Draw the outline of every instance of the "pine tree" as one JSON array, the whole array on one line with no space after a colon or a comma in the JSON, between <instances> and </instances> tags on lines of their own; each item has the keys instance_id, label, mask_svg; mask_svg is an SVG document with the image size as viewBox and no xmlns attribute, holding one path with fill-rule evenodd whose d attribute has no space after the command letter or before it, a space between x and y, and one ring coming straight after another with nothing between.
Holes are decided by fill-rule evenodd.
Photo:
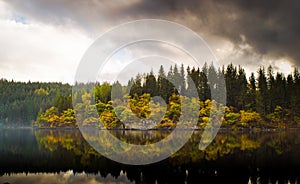
<instances>
[{"instance_id":1,"label":"pine tree","mask_svg":"<svg viewBox=\"0 0 300 184\"><path fill-rule=\"evenodd\" d=\"M241 67L239 66L237 78L237 85L239 88L239 90L237 92L236 102L237 102L236 106L238 110L245 110L246 108L247 98L248 84L247 82L245 70Z\"/></svg>"},{"instance_id":2,"label":"pine tree","mask_svg":"<svg viewBox=\"0 0 300 184\"><path fill-rule=\"evenodd\" d=\"M182 84L181 77L178 69L176 64L174 65L173 74L173 78L172 76L173 80L173 84L175 88L174 91L180 91L180 87Z\"/></svg>"},{"instance_id":3,"label":"pine tree","mask_svg":"<svg viewBox=\"0 0 300 184\"><path fill-rule=\"evenodd\" d=\"M148 73L146 76L145 83L143 87L144 87L144 92L150 94L150 96L157 96L157 84L156 79L153 73L153 71L151 71L149 75Z\"/></svg>"},{"instance_id":4,"label":"pine tree","mask_svg":"<svg viewBox=\"0 0 300 184\"><path fill-rule=\"evenodd\" d=\"M161 66L158 73L158 78L157 83L158 89L157 87L158 91L158 95L162 97L165 101L166 102L168 102L168 100L171 95L172 91L170 89L172 88L171 84L168 80L165 74L165 72L163 67L161 64ZM168 72L170 73L170 71ZM170 75L172 74L168 74Z\"/></svg>"},{"instance_id":5,"label":"pine tree","mask_svg":"<svg viewBox=\"0 0 300 184\"><path fill-rule=\"evenodd\" d=\"M208 81L205 83L209 83L209 87L208 87L210 90L211 96L216 97L218 94L217 88L218 82L218 76L215 68L213 64L214 63L212 63L209 68L208 71L207 77ZM212 98L206 94L207 92L205 88L207 88L204 81L204 98L208 99ZM203 70L202 73L204 73Z\"/></svg>"},{"instance_id":6,"label":"pine tree","mask_svg":"<svg viewBox=\"0 0 300 184\"><path fill-rule=\"evenodd\" d=\"M196 90L198 94L198 96L201 100L201 96L203 98L204 95L203 94L201 90L202 89L200 75L199 67L196 71L195 67L193 67L189 75L191 79L189 82L189 88L188 90L190 95L193 94L193 90ZM196 88L197 89L193 89L192 86Z\"/></svg>"},{"instance_id":7,"label":"pine tree","mask_svg":"<svg viewBox=\"0 0 300 184\"><path fill-rule=\"evenodd\" d=\"M223 72L219 67L217 77L218 77L217 90L218 95L217 96L215 100L220 103L225 104L226 100L226 92L225 77Z\"/></svg>"},{"instance_id":8,"label":"pine tree","mask_svg":"<svg viewBox=\"0 0 300 184\"><path fill-rule=\"evenodd\" d=\"M272 111L273 113L276 106L286 107L286 80L283 74L278 72L277 71L275 85L273 91L275 92L273 102L276 105L271 109L271 113Z\"/></svg>"},{"instance_id":9,"label":"pine tree","mask_svg":"<svg viewBox=\"0 0 300 184\"><path fill-rule=\"evenodd\" d=\"M270 107L267 109L270 109L270 112L274 112L274 110L276 106L275 100L276 96L276 90L274 89L275 87L275 81L273 69L271 65L268 68L267 77L268 75L267 83L268 87L269 101L268 103Z\"/></svg>"},{"instance_id":10,"label":"pine tree","mask_svg":"<svg viewBox=\"0 0 300 184\"><path fill-rule=\"evenodd\" d=\"M180 77L179 81L180 87L180 91L181 95L186 96L186 86L185 71L184 66L185 65L181 64L180 71Z\"/></svg>"},{"instance_id":11,"label":"pine tree","mask_svg":"<svg viewBox=\"0 0 300 184\"><path fill-rule=\"evenodd\" d=\"M142 76L139 74L138 74L135 79L133 84L130 90L130 93L129 93L132 98L136 93L136 95L141 96L143 94L142 81Z\"/></svg>"},{"instance_id":12,"label":"pine tree","mask_svg":"<svg viewBox=\"0 0 300 184\"><path fill-rule=\"evenodd\" d=\"M294 99L292 99L294 87L294 83L292 74L289 74L287 77L286 95L286 105L288 109L292 109L292 105L293 101L292 100Z\"/></svg>"},{"instance_id":13,"label":"pine tree","mask_svg":"<svg viewBox=\"0 0 300 184\"><path fill-rule=\"evenodd\" d=\"M120 99L120 101L123 97L122 86L119 82L120 81L117 81L113 83L112 88L111 95L112 99Z\"/></svg>"},{"instance_id":14,"label":"pine tree","mask_svg":"<svg viewBox=\"0 0 300 184\"><path fill-rule=\"evenodd\" d=\"M239 95L237 94L239 90L237 84L237 72L236 67L233 66L233 64L229 64L227 67L225 75L225 79L227 92L227 105L233 107L237 107L237 102L236 97Z\"/></svg>"},{"instance_id":15,"label":"pine tree","mask_svg":"<svg viewBox=\"0 0 300 184\"><path fill-rule=\"evenodd\" d=\"M258 91L256 101L256 106L257 110L261 115L265 117L269 112L269 98L268 94L267 79L266 77L264 68L261 67L258 71L258 79L257 77L258 85Z\"/></svg>"},{"instance_id":16,"label":"pine tree","mask_svg":"<svg viewBox=\"0 0 300 184\"><path fill-rule=\"evenodd\" d=\"M291 103L292 109L292 111L295 112L295 116L298 116L300 119L300 94L299 96L300 92L300 74L298 70L298 68L295 68L293 73L294 79L293 90L291 98L292 105Z\"/></svg>"},{"instance_id":17,"label":"pine tree","mask_svg":"<svg viewBox=\"0 0 300 184\"><path fill-rule=\"evenodd\" d=\"M249 80L249 85L248 83L249 87L248 90L249 92L247 93L249 97L248 100L247 105L249 110L257 111L256 110L256 81L254 73L252 72L250 77Z\"/></svg>"}]
</instances>

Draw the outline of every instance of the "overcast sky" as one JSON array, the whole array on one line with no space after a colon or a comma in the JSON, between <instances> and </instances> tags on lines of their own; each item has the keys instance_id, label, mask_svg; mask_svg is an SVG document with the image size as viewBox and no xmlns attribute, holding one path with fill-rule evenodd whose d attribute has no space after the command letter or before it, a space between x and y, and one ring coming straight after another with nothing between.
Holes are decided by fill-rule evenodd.
<instances>
[{"instance_id":1,"label":"overcast sky","mask_svg":"<svg viewBox=\"0 0 300 184\"><path fill-rule=\"evenodd\" d=\"M272 0L268 1L254 0L249 1L243 0L224 1L218 0L203 1L189 0L185 1L175 0L109 0L105 1L97 0L0 0L0 78L12 79L20 81L57 81L73 83L75 72L81 58L90 45L102 34L113 27L128 21L151 18L169 20L183 25L198 33L209 45L221 64L226 65L230 63L243 66L247 72L256 72L258 67L272 65L276 71L288 73L300 65L300 1ZM115 67L124 67L121 56L129 57L123 54L118 57ZM110 80L108 68L107 73L105 80Z\"/></svg>"}]
</instances>

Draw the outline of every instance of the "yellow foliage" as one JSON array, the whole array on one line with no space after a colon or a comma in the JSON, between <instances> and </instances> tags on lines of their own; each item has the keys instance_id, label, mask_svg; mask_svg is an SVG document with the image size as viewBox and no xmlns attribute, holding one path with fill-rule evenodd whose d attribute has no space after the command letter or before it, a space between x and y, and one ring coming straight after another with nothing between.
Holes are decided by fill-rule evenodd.
<instances>
[{"instance_id":1,"label":"yellow foliage","mask_svg":"<svg viewBox=\"0 0 300 184\"><path fill-rule=\"evenodd\" d=\"M50 123L59 122L60 118L58 117L60 116L54 115L48 119L49 124Z\"/></svg>"},{"instance_id":2,"label":"yellow foliage","mask_svg":"<svg viewBox=\"0 0 300 184\"><path fill-rule=\"evenodd\" d=\"M255 112L246 112L243 110L241 110L240 113L240 119L241 125L244 127L257 125L255 124L260 123L262 122L262 118L260 117L259 113Z\"/></svg>"},{"instance_id":3,"label":"yellow foliage","mask_svg":"<svg viewBox=\"0 0 300 184\"><path fill-rule=\"evenodd\" d=\"M241 137L241 148L239 149L244 150L255 149L259 147L260 145L258 142L251 140L247 138L247 135L243 134Z\"/></svg>"}]
</instances>

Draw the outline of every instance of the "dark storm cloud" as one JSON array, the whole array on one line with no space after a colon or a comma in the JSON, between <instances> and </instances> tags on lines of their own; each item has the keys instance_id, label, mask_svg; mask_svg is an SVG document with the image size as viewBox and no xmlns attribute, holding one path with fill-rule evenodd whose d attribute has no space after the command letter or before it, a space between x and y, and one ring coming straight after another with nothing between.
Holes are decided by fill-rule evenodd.
<instances>
[{"instance_id":1,"label":"dark storm cloud","mask_svg":"<svg viewBox=\"0 0 300 184\"><path fill-rule=\"evenodd\" d=\"M64 0L60 1L56 0L29 0L25 1L21 0L9 0L8 3L12 5L15 9L42 20L43 21L60 22L64 23L70 21L72 21L86 29L97 28L95 25L107 24L114 25L126 20L132 20L142 18L158 18L176 21L190 27L194 30L211 34L227 39L236 45L237 47L242 44L249 44L257 54L273 58L286 58L292 61L295 65L300 66L300 23L299 19L300 15L300 1L296 0L287 1L281 0L247 0L239 0L227 1L217 0L205 1L189 0L185 1L179 0L165 0L109 1L96 1Z\"/></svg>"},{"instance_id":2,"label":"dark storm cloud","mask_svg":"<svg viewBox=\"0 0 300 184\"><path fill-rule=\"evenodd\" d=\"M132 4L126 1L120 0L110 1L88 0L87 1L83 0L25 0L27 1L19 0L7 0L6 3L11 7L18 13L24 16L30 20L39 21L48 24L66 25L77 26L84 29L84 30L91 31L99 30L99 27L102 28L106 26L111 27L109 26L115 25L124 21L124 17L119 15L120 9Z\"/></svg>"},{"instance_id":3,"label":"dark storm cloud","mask_svg":"<svg viewBox=\"0 0 300 184\"><path fill-rule=\"evenodd\" d=\"M254 51L261 55L277 58L284 57L293 61L298 67L300 64L300 23L299 19L300 15L300 1L290 1L276 0L268 1L254 0L248 1L244 0L226 1L217 0L209 1L182 1L178 0L176 1L168 0L166 1L157 0L143 1L126 10L129 12L134 12L148 16L166 17L169 19L182 16L187 13L191 16L195 16L197 20L190 23L195 29L204 30L214 34L228 39L236 45L246 43L253 47ZM189 26L189 22L189 17L183 17ZM242 40L243 36L246 40Z\"/></svg>"}]
</instances>

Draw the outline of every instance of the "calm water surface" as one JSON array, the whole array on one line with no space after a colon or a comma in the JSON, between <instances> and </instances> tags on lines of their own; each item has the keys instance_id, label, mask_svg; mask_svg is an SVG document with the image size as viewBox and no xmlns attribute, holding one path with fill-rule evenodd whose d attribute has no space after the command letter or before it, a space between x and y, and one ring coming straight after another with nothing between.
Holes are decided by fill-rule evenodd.
<instances>
[{"instance_id":1,"label":"calm water surface","mask_svg":"<svg viewBox=\"0 0 300 184\"><path fill-rule=\"evenodd\" d=\"M143 166L133 166L116 163L98 154L83 138L79 130L75 129L69 130L15 129L0 129L0 184L5 183L101 183L241 183L300 183L300 131L293 130L277 132L240 132L220 131L212 144L203 151L198 150L198 144L201 137L201 132L196 132L187 144L179 151L167 159L157 163ZM150 144L158 141L169 135L169 131L111 131L114 135L124 141L135 144Z\"/></svg>"}]
</instances>

